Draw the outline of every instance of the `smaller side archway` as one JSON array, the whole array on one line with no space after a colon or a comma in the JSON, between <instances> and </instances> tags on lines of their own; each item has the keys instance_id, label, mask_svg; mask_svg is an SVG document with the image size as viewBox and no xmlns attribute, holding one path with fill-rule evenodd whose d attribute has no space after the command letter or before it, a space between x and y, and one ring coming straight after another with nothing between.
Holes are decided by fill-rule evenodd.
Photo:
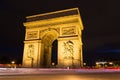
<instances>
[{"instance_id":1,"label":"smaller side archway","mask_svg":"<svg viewBox=\"0 0 120 80\"><path fill-rule=\"evenodd\" d=\"M51 62L53 67L55 67L58 63L58 40L57 39L53 41L52 45L51 58Z\"/></svg>"}]
</instances>

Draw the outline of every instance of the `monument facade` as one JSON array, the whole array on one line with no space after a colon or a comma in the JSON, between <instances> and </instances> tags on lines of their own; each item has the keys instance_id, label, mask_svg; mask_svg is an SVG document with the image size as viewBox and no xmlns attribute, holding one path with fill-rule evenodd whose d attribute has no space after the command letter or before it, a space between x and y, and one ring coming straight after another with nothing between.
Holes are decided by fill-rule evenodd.
<instances>
[{"instance_id":1,"label":"monument facade","mask_svg":"<svg viewBox=\"0 0 120 80\"><path fill-rule=\"evenodd\" d=\"M27 17L26 16L27 20L24 24L24 25L26 29L24 45L23 61L22 65L24 66L22 67L35 67L48 68L55 67L62 68L69 67L74 68L78 68L83 66L83 62L82 47L82 34L83 26L82 22L78 8L74 8L70 9L58 11L47 13L30 16Z\"/></svg>"}]
</instances>

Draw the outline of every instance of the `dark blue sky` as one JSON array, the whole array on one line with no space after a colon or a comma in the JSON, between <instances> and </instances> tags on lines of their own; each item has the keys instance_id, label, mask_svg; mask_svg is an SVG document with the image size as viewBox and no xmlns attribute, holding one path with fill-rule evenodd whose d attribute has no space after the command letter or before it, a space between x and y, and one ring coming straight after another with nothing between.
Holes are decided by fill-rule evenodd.
<instances>
[{"instance_id":1,"label":"dark blue sky","mask_svg":"<svg viewBox=\"0 0 120 80\"><path fill-rule=\"evenodd\" d=\"M80 9L82 19L84 27L83 36L83 49L84 61L87 62L91 63L95 61L96 60L106 60L107 58L120 59L120 14L120 9L119 0L34 0L1 0L0 5L0 27L0 57L4 56L8 56L8 57L12 56L12 58L18 59L18 58L22 59L23 51L23 43L24 39L25 29L23 25L23 22L25 22L25 17L31 15L37 14L54 11L59 10L67 9L77 7Z\"/></svg>"}]
</instances>

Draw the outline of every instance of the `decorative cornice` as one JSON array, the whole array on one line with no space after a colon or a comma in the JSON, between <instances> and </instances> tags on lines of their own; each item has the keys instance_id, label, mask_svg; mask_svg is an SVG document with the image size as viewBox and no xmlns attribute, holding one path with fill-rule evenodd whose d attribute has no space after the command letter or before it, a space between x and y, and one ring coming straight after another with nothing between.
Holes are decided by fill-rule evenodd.
<instances>
[{"instance_id":1,"label":"decorative cornice","mask_svg":"<svg viewBox=\"0 0 120 80\"><path fill-rule=\"evenodd\" d=\"M78 35L71 35L69 36L60 36L57 38L68 38L71 37L69 38L73 37L78 38Z\"/></svg>"},{"instance_id":2,"label":"decorative cornice","mask_svg":"<svg viewBox=\"0 0 120 80\"><path fill-rule=\"evenodd\" d=\"M53 22L54 21L50 22L46 23L47 24L42 24L42 23L37 21L35 22L28 22L24 23L24 27L25 25L27 29L32 28L37 28L47 26L53 26L63 24L73 23L78 22L80 21L76 18L72 19L63 21ZM47 21L46 20L46 22L47 22Z\"/></svg>"},{"instance_id":3,"label":"decorative cornice","mask_svg":"<svg viewBox=\"0 0 120 80\"><path fill-rule=\"evenodd\" d=\"M78 9L76 8L72 8L74 9L64 10L60 12L60 11L53 12L48 14L44 14L40 15L42 14L31 16L32 17L27 17L27 22L35 21L49 19L54 18L58 17L56 18L60 17L74 15L78 15L79 13Z\"/></svg>"},{"instance_id":4,"label":"decorative cornice","mask_svg":"<svg viewBox=\"0 0 120 80\"><path fill-rule=\"evenodd\" d=\"M32 40L26 40L23 42L27 44L28 43L37 43L35 42L40 43L41 41L41 39L34 39Z\"/></svg>"}]
</instances>

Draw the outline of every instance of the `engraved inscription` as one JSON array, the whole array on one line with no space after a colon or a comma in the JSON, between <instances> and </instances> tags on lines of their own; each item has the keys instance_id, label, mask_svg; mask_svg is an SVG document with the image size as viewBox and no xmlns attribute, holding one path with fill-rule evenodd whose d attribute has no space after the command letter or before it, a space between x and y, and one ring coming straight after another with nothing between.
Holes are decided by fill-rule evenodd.
<instances>
[{"instance_id":1,"label":"engraved inscription","mask_svg":"<svg viewBox=\"0 0 120 80\"><path fill-rule=\"evenodd\" d=\"M66 27L62 28L62 35L71 35L76 34L76 31L75 26L71 26L73 27Z\"/></svg>"}]
</instances>

